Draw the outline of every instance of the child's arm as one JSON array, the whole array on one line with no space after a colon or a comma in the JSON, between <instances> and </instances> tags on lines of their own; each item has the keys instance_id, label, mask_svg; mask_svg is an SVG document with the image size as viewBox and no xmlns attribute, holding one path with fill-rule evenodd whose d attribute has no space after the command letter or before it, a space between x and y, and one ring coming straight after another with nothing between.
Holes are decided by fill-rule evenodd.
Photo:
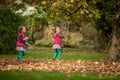
<instances>
[{"instance_id":1,"label":"child's arm","mask_svg":"<svg viewBox=\"0 0 120 80\"><path fill-rule=\"evenodd\" d=\"M25 44L25 41L22 36L21 34L19 38L20 42L24 42Z\"/></svg>"},{"instance_id":2,"label":"child's arm","mask_svg":"<svg viewBox=\"0 0 120 80\"><path fill-rule=\"evenodd\" d=\"M23 42L28 46L29 46L31 45L27 42L28 38L29 37L23 38L22 35L20 35L20 38L19 38L21 42Z\"/></svg>"},{"instance_id":3,"label":"child's arm","mask_svg":"<svg viewBox=\"0 0 120 80\"><path fill-rule=\"evenodd\" d=\"M62 39L63 37L64 39L64 36L58 33L57 32L56 36Z\"/></svg>"},{"instance_id":4,"label":"child's arm","mask_svg":"<svg viewBox=\"0 0 120 80\"><path fill-rule=\"evenodd\" d=\"M27 42L24 43L28 46L27 49L35 49Z\"/></svg>"},{"instance_id":5,"label":"child's arm","mask_svg":"<svg viewBox=\"0 0 120 80\"><path fill-rule=\"evenodd\" d=\"M24 40L26 41L30 38L27 37L25 37Z\"/></svg>"},{"instance_id":6,"label":"child's arm","mask_svg":"<svg viewBox=\"0 0 120 80\"><path fill-rule=\"evenodd\" d=\"M27 42L25 42L25 45L29 46L31 45Z\"/></svg>"}]
</instances>

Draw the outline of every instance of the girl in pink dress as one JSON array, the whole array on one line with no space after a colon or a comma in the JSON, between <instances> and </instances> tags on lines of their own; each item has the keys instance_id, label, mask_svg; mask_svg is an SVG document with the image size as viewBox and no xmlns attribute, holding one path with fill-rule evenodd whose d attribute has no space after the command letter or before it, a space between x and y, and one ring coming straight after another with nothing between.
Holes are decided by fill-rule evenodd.
<instances>
[{"instance_id":1,"label":"girl in pink dress","mask_svg":"<svg viewBox=\"0 0 120 80\"><path fill-rule=\"evenodd\" d=\"M60 29L59 27L56 27L54 35L53 47L51 48L55 49L55 54L53 56L53 60L55 60L58 55L59 59L60 61L62 58L61 51L62 53L61 43L62 45L62 39L65 37L61 34Z\"/></svg>"}]
</instances>

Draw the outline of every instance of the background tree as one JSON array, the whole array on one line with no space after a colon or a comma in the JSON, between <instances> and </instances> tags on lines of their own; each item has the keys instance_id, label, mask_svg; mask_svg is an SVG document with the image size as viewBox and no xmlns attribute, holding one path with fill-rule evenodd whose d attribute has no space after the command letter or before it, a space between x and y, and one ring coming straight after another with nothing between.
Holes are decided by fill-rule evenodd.
<instances>
[{"instance_id":1,"label":"background tree","mask_svg":"<svg viewBox=\"0 0 120 80\"><path fill-rule=\"evenodd\" d=\"M5 8L1 8L0 11L0 37L1 35L0 40L0 51L1 55L3 53L9 54L7 53L14 53L15 51L16 43L18 32L18 27L23 24L24 18L22 16L18 15L17 15L14 13L9 9Z\"/></svg>"},{"instance_id":2,"label":"background tree","mask_svg":"<svg viewBox=\"0 0 120 80\"><path fill-rule=\"evenodd\" d=\"M111 44L109 52L110 56L111 59L114 60L120 60L120 0L116 0L115 2L115 6L114 11L115 11L113 15L112 16L112 31Z\"/></svg>"},{"instance_id":3,"label":"background tree","mask_svg":"<svg viewBox=\"0 0 120 80\"><path fill-rule=\"evenodd\" d=\"M20 9L24 12L28 9L27 8L22 6L25 5L29 5L29 6L34 8L35 9L34 13L35 12L32 17L28 16L30 17L32 21L30 24L31 25L39 25L43 20L43 24L42 25L46 24L50 22L55 25L59 25L64 26L64 23L69 24L69 26L70 26L68 30L70 29L75 31L80 31L80 28L86 26L86 24L90 22L91 23L95 24L94 26L97 30L100 35L98 35L98 43L97 45L104 50L107 48L109 51L110 58L114 60L117 60L117 56L119 55L119 19L120 14L119 5L120 1L118 0L24 0L15 0L15 1L9 0L5 1L1 0L2 3L5 3L5 5L6 5L10 6L12 10L16 12L17 11ZM17 4L15 2L18 1ZM39 15L41 16L39 19ZM34 22L39 21L36 23ZM6 4L8 3L9 1L9 4ZM40 9L41 7L41 11ZM45 24L44 22L45 20ZM111 47L110 45L111 43ZM31 12L32 14L32 11ZM85 37L85 34L84 35Z\"/></svg>"},{"instance_id":4,"label":"background tree","mask_svg":"<svg viewBox=\"0 0 120 80\"><path fill-rule=\"evenodd\" d=\"M96 29L99 31L101 31L102 38L101 36L100 39L99 38L101 45L99 45L103 48L102 49L108 48L110 58L113 60L119 60L120 58L119 56L118 58L119 54L119 33L120 35L119 30L119 24L118 26L119 22L120 10L119 8L120 2L119 0L100 0L102 1L98 1L96 5L96 6L99 10L101 15L100 19L97 19L96 22L97 24Z\"/></svg>"}]
</instances>

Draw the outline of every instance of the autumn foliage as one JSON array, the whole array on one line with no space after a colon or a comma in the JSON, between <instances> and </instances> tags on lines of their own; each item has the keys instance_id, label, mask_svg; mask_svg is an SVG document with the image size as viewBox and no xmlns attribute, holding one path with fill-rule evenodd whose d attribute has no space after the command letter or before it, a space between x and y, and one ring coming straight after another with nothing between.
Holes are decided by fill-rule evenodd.
<instances>
[{"instance_id":1,"label":"autumn foliage","mask_svg":"<svg viewBox=\"0 0 120 80\"><path fill-rule=\"evenodd\" d=\"M120 75L120 63L118 62L101 61L90 61L74 60L64 60L60 61L58 60L54 61L45 59L24 59L22 63L19 63L15 60L17 59L0 59L0 71L19 70L17 71L21 70L25 70L28 71L37 70L49 72L53 72L57 71L67 73L73 73L78 72L88 74L88 73L92 73L100 75Z\"/></svg>"}]
</instances>

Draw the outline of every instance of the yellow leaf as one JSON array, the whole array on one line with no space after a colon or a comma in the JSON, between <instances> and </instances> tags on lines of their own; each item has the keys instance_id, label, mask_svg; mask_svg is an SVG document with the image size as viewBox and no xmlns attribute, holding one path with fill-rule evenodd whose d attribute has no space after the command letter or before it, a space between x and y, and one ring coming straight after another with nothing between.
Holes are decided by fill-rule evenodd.
<instances>
[{"instance_id":1,"label":"yellow leaf","mask_svg":"<svg viewBox=\"0 0 120 80\"><path fill-rule=\"evenodd\" d=\"M46 2L47 1L42 1L42 5L43 3L45 6Z\"/></svg>"},{"instance_id":2,"label":"yellow leaf","mask_svg":"<svg viewBox=\"0 0 120 80\"><path fill-rule=\"evenodd\" d=\"M86 3L82 6L85 8L89 7L88 6L88 4Z\"/></svg>"},{"instance_id":3,"label":"yellow leaf","mask_svg":"<svg viewBox=\"0 0 120 80\"><path fill-rule=\"evenodd\" d=\"M84 14L84 10L81 10L80 13L83 14Z\"/></svg>"},{"instance_id":4,"label":"yellow leaf","mask_svg":"<svg viewBox=\"0 0 120 80\"><path fill-rule=\"evenodd\" d=\"M71 0L71 2L74 2L74 0Z\"/></svg>"},{"instance_id":5,"label":"yellow leaf","mask_svg":"<svg viewBox=\"0 0 120 80\"><path fill-rule=\"evenodd\" d=\"M55 2L51 5L54 7L58 6L57 5L57 3Z\"/></svg>"},{"instance_id":6,"label":"yellow leaf","mask_svg":"<svg viewBox=\"0 0 120 80\"><path fill-rule=\"evenodd\" d=\"M58 11L57 13L56 11L56 15L59 15Z\"/></svg>"},{"instance_id":7,"label":"yellow leaf","mask_svg":"<svg viewBox=\"0 0 120 80\"><path fill-rule=\"evenodd\" d=\"M99 16L101 15L97 14L94 16L99 19L101 17Z\"/></svg>"},{"instance_id":8,"label":"yellow leaf","mask_svg":"<svg viewBox=\"0 0 120 80\"><path fill-rule=\"evenodd\" d=\"M93 17L93 14L89 14L89 17Z\"/></svg>"}]
</instances>

